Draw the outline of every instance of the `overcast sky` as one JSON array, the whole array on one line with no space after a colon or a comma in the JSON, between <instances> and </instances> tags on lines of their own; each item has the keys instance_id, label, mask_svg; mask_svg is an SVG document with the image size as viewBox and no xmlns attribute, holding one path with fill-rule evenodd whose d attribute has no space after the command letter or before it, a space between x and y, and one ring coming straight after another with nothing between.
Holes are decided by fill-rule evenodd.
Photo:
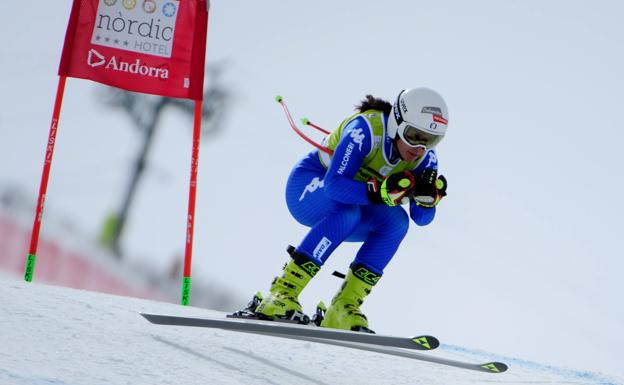
<instances>
[{"instance_id":1,"label":"overcast sky","mask_svg":"<svg viewBox=\"0 0 624 385\"><path fill-rule=\"evenodd\" d=\"M326 128L335 128L367 92L392 100L401 89L424 85L435 89L446 98L450 114L448 136L439 146L440 170L449 179L449 196L441 203L435 223L425 229L414 226L364 308L376 330L398 334L431 332L450 342L513 355L579 366L588 360L611 370L618 367L609 353L624 342L624 322L621 245L623 207L621 106L624 99L624 29L620 20L624 6L619 1L386 1L350 1L269 2L213 1L209 20L208 63L227 63L224 78L234 97L222 134L205 141L201 147L194 258L194 280L215 279L245 297L267 288L286 260L285 245L298 243L307 231L290 217L282 195L291 166L312 149L292 132L273 96L282 94L296 118L305 116ZM19 185L36 199L57 78L56 73L71 1L14 2L1 17L0 98L0 185ZM71 78L66 91L46 208L69 216L95 239L107 213L118 209L140 138L126 117L110 110L97 99L98 84ZM183 254L192 120L171 110L162 121L123 241L133 259L164 269L175 255ZM319 298L328 302L340 283L329 274L335 269L345 271L359 246L351 244L340 247L301 298L310 313ZM579 352L578 338L596 341ZM563 319L571 325L568 331L559 330Z\"/></svg>"}]
</instances>

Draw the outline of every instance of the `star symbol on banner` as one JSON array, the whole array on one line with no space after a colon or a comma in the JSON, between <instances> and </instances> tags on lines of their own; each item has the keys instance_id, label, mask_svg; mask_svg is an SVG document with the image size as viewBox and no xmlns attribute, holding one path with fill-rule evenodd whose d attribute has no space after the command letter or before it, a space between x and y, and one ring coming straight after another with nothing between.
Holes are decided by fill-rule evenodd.
<instances>
[{"instance_id":1,"label":"star symbol on banner","mask_svg":"<svg viewBox=\"0 0 624 385\"><path fill-rule=\"evenodd\" d=\"M96 35L95 40L98 41L102 38L98 35Z\"/></svg>"},{"instance_id":2,"label":"star symbol on banner","mask_svg":"<svg viewBox=\"0 0 624 385\"><path fill-rule=\"evenodd\" d=\"M119 44L119 39L115 39L114 42L115 44Z\"/></svg>"},{"instance_id":3,"label":"star symbol on banner","mask_svg":"<svg viewBox=\"0 0 624 385\"><path fill-rule=\"evenodd\" d=\"M111 41L110 40L110 38L106 37L105 40L107 42Z\"/></svg>"},{"instance_id":4,"label":"star symbol on banner","mask_svg":"<svg viewBox=\"0 0 624 385\"><path fill-rule=\"evenodd\" d=\"M129 44L129 42L127 41L125 41L123 42L124 46L128 46Z\"/></svg>"}]
</instances>

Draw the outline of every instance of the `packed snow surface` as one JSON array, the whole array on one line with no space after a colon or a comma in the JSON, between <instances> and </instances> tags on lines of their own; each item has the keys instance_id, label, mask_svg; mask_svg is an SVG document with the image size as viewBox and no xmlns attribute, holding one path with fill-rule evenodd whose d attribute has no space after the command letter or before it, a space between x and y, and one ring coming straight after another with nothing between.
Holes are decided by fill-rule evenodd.
<instances>
[{"instance_id":1,"label":"packed snow surface","mask_svg":"<svg viewBox=\"0 0 624 385\"><path fill-rule=\"evenodd\" d=\"M624 384L623 379L580 370L560 368L445 344L429 354L453 359L480 362L500 360L512 366L507 373L493 374L474 372L446 366L345 348L213 329L175 327L152 325L140 316L140 312L202 317L224 315L216 311L24 282L0 276L0 385L127 384L225 384L420 384L435 385L489 383L524 384Z\"/></svg>"}]
</instances>

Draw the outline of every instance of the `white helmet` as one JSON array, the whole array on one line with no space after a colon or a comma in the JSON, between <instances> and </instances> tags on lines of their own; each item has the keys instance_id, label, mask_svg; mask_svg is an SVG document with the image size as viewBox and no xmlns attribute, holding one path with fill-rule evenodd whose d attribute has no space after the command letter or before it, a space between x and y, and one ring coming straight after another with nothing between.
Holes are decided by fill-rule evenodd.
<instances>
[{"instance_id":1,"label":"white helmet","mask_svg":"<svg viewBox=\"0 0 624 385\"><path fill-rule=\"evenodd\" d=\"M435 91L428 88L415 88L401 91L394 104L388 119L387 132L388 136L394 139L397 135L408 145L412 147L423 147L426 149L430 149L436 146L442 139L445 135L448 123L448 110L446 104L441 96Z\"/></svg>"}]
</instances>

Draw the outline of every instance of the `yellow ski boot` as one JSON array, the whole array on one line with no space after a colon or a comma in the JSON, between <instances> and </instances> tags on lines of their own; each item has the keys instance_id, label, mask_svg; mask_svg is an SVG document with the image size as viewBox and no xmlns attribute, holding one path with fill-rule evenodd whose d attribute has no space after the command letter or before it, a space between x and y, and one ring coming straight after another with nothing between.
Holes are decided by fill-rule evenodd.
<instances>
[{"instance_id":1,"label":"yellow ski boot","mask_svg":"<svg viewBox=\"0 0 624 385\"><path fill-rule=\"evenodd\" d=\"M320 266L305 255L296 251L291 245L288 250L292 258L284 267L282 276L275 278L270 289L270 293L262 300L255 310L256 315L260 317L273 320L278 319L290 320L307 324L310 320L308 316L303 313L302 307L298 300L298 296L308 283L316 274L320 270Z\"/></svg>"},{"instance_id":2,"label":"yellow ski boot","mask_svg":"<svg viewBox=\"0 0 624 385\"><path fill-rule=\"evenodd\" d=\"M367 318L360 309L365 297L371 292L372 288L377 282L381 276L374 273L362 266L352 264L344 280L342 287L332 300L332 303L323 316L320 326L324 327L374 333L369 327Z\"/></svg>"}]
</instances>

